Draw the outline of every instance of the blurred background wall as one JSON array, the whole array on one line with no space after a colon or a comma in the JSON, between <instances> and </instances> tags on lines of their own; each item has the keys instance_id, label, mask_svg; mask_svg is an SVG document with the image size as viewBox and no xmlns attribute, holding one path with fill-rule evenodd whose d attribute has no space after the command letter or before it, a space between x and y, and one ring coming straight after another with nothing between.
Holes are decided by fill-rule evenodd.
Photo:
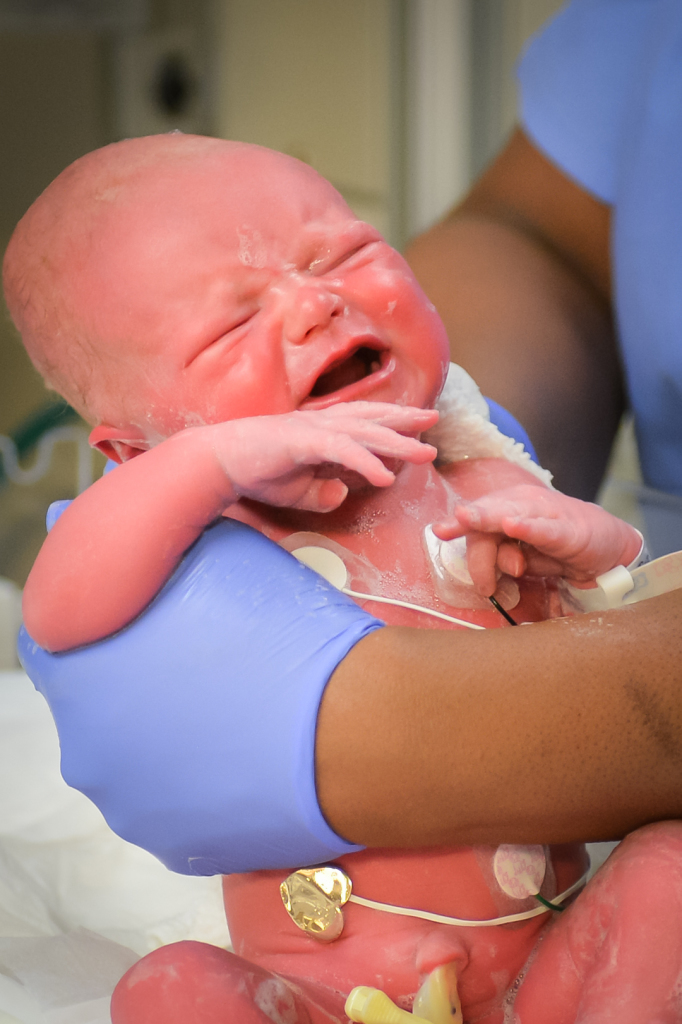
<instances>
[{"instance_id":1,"label":"blurred background wall","mask_svg":"<svg viewBox=\"0 0 682 1024\"><path fill-rule=\"evenodd\" d=\"M16 221L48 182L71 161L90 149L124 137L178 129L256 142L279 149L307 161L332 181L359 215L373 223L397 246L444 214L501 145L515 121L514 64L527 37L560 6L559 0L171 0L0 0L0 247L3 251ZM72 496L77 488L77 447L71 440L56 445L48 470L36 484L20 485L0 476L0 574L21 585L44 535L44 508L53 499ZM28 362L5 311L0 319L0 433L16 440L23 466L30 466L38 436L50 423L66 423L70 414L57 406ZM89 455L80 453L81 479L89 472Z\"/></svg>"}]
</instances>

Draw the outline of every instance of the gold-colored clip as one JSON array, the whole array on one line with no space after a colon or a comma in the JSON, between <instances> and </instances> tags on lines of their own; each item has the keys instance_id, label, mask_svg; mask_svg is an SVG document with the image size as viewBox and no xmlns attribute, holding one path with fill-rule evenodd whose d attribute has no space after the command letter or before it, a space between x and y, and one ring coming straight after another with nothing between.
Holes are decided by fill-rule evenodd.
<instances>
[{"instance_id":1,"label":"gold-colored clip","mask_svg":"<svg viewBox=\"0 0 682 1024\"><path fill-rule=\"evenodd\" d=\"M341 935L344 924L342 908L349 900L352 890L351 880L340 868L328 866L299 869L288 876L280 885L280 893L286 910L293 921L300 929L320 941L329 942L333 941Z\"/></svg>"}]
</instances>

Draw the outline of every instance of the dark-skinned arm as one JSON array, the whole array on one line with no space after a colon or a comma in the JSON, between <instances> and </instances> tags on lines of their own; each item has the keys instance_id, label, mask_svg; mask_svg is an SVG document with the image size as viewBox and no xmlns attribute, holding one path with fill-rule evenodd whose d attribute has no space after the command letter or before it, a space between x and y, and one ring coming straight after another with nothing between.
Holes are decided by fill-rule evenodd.
<instances>
[{"instance_id":1,"label":"dark-skinned arm","mask_svg":"<svg viewBox=\"0 0 682 1024\"><path fill-rule=\"evenodd\" d=\"M415 273L444 320L450 339L453 359L470 372L484 393L510 410L526 427L543 464L555 474L556 485L566 493L592 499L599 485L624 404L621 372L612 325L609 241L610 209L579 187L544 156L519 129L505 149L474 186L464 201L441 223L414 241L405 253Z\"/></svg>"},{"instance_id":2,"label":"dark-skinned arm","mask_svg":"<svg viewBox=\"0 0 682 1024\"><path fill-rule=\"evenodd\" d=\"M414 846L492 843L547 843L618 838L645 822L682 816L682 700L679 695L682 658L682 590L617 611L482 633L413 630L387 627L361 640L340 664L326 688L318 721L316 754L318 799L330 826L352 842L378 846Z\"/></svg>"}]
</instances>

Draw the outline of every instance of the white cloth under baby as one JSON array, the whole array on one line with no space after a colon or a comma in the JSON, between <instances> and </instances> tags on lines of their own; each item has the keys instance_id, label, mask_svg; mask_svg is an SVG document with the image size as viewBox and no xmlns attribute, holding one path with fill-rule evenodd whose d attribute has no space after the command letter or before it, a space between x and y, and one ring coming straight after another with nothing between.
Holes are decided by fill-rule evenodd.
<instances>
[{"instance_id":1,"label":"white cloth under baby","mask_svg":"<svg viewBox=\"0 0 682 1024\"><path fill-rule=\"evenodd\" d=\"M501 458L518 465L532 474L546 486L551 487L552 474L534 462L522 443L502 433L490 420L489 408L473 378L459 365L451 362L445 384L436 404L440 415L437 424L423 435L423 439L437 448L439 460L444 463L479 458Z\"/></svg>"},{"instance_id":2,"label":"white cloth under baby","mask_svg":"<svg viewBox=\"0 0 682 1024\"><path fill-rule=\"evenodd\" d=\"M223 945L230 943L222 905L221 878L194 878L171 873L151 855L121 840L110 830L93 804L63 782L59 770L59 747L55 727L45 701L22 671L0 672L0 1024L108 1024L108 1001L116 981L139 956L167 942L191 938Z\"/></svg>"}]
</instances>

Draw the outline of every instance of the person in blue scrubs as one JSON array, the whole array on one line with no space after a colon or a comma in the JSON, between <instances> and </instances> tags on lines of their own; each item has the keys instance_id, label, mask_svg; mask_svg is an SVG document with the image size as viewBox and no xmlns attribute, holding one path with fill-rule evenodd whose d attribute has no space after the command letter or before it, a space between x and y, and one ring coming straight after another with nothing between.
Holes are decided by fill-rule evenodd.
<instances>
[{"instance_id":1,"label":"person in blue scrubs","mask_svg":"<svg viewBox=\"0 0 682 1024\"><path fill-rule=\"evenodd\" d=\"M259 534L250 542L224 525L206 533L147 612L119 635L78 651L51 657L23 637L21 655L56 716L67 777L99 803L114 828L160 855L177 870L206 872L298 865L335 856L351 845L397 846L558 842L615 838L648 821L682 816L682 709L677 666L682 663L682 590L615 612L477 634L383 627L343 601L319 602L319 586ZM682 354L682 7L677 0L573 0L533 42L521 64L522 126L456 211L412 246L409 259L448 327L455 356L491 396L519 418L562 490L590 498L599 485L619 419L628 405L634 412L646 484L674 504L682 492ZM195 586L198 559L204 588L219 588L222 614L213 622L196 601L190 622L184 614L186 594Z\"/></svg>"},{"instance_id":2,"label":"person in blue scrubs","mask_svg":"<svg viewBox=\"0 0 682 1024\"><path fill-rule=\"evenodd\" d=\"M443 223L413 244L410 262L447 323L455 358L471 372L486 392L506 406L526 425L544 464L555 470L558 486L586 498L595 494L621 413L628 408L634 417L645 488L642 493L650 546L655 555L682 548L682 201L682 6L675 0L572 0L532 40L520 64L521 125L501 155L476 184L464 203Z\"/></svg>"}]
</instances>

